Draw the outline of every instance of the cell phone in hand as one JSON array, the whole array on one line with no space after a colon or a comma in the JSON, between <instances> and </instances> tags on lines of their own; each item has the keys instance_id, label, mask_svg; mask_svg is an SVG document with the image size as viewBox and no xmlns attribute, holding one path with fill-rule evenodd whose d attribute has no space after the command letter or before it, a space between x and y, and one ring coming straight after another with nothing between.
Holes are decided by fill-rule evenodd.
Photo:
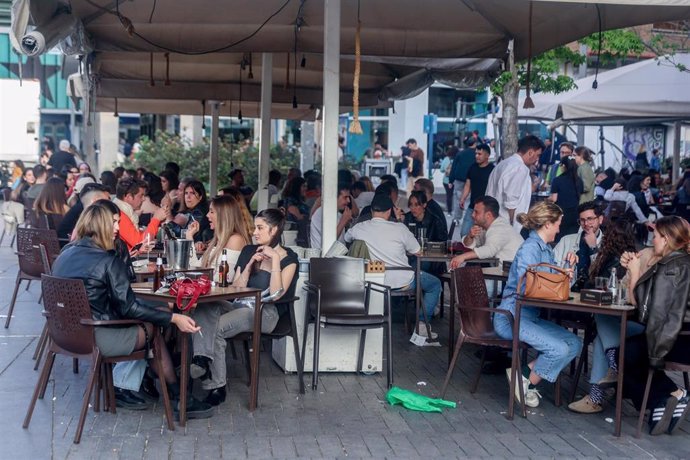
<instances>
[{"instance_id":1,"label":"cell phone in hand","mask_svg":"<svg viewBox=\"0 0 690 460\"><path fill-rule=\"evenodd\" d=\"M143 242L141 242L132 247L132 250L135 251L141 249L142 245L143 247Z\"/></svg>"}]
</instances>

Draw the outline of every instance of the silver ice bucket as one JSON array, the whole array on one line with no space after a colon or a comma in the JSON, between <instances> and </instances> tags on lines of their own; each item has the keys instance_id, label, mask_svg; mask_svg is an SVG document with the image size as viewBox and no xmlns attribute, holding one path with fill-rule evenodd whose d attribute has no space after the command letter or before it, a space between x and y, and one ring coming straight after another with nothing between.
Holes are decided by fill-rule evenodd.
<instances>
[{"instance_id":1,"label":"silver ice bucket","mask_svg":"<svg viewBox=\"0 0 690 460\"><path fill-rule=\"evenodd\" d=\"M176 240L167 240L166 245L166 256L168 265L174 270L185 270L189 269L190 255L191 249L193 244L193 240L188 240L178 239Z\"/></svg>"}]
</instances>

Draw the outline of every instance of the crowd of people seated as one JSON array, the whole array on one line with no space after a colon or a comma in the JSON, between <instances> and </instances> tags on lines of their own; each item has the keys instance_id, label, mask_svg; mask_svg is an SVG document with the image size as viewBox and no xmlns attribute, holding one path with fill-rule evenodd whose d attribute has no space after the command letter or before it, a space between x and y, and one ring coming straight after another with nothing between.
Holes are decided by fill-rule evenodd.
<instances>
[{"instance_id":1,"label":"crowd of people seated","mask_svg":"<svg viewBox=\"0 0 690 460\"><path fill-rule=\"evenodd\" d=\"M423 176L402 184L395 175L381 175L375 188L371 179L342 169L338 174L336 236L343 245L363 241L371 259L385 262L385 284L395 290L412 290L420 284L422 310L419 319L428 323L442 307L440 276L477 258L512 262L498 307L515 313L515 298L520 292L518 281L529 265L542 262L569 268L573 290L593 287L597 278L615 276L628 288L630 302L642 307L637 321L629 323L626 354L625 394L640 408L648 365L659 370L665 359L688 363L684 331L690 330L687 302L690 291L690 225L680 216L665 216L659 211L660 197L673 191L654 170L593 171L591 149L566 142L550 146L552 154L545 155L545 143L531 135L519 141L517 153L495 166L489 160L490 147L475 141L447 156L446 169L453 172L452 183L463 187L442 206L435 199L435 183ZM161 228L192 241L199 255L190 265L214 270L214 280L222 253L230 266L230 284L266 289L280 297L294 295L299 263L297 253L285 242L284 229L296 231L295 245L321 249L323 216L320 174L291 168L283 184L281 172L271 170L267 184L269 209L256 210L255 190L245 184L243 171L233 170L217 196L209 196L203 183L170 163L158 174L141 168L103 171L97 181L87 165L61 155L52 165L27 168L16 161L9 197L2 208L7 222L16 227L31 213L45 219L46 226L55 229L65 246L54 267L54 275L84 279L95 318L136 318L161 326L171 324L193 335L192 377L200 379L206 394L203 400L189 399L188 418L207 418L227 397L226 340L252 329L252 306L241 302L211 302L190 317L172 314L166 305L146 304L136 299L129 283L133 280L131 258L153 247ZM519 372L525 387L524 405L539 406L541 380L552 382L583 348L580 337L540 315L539 308L522 307L519 338L538 352ZM595 413L603 410L606 388L616 381L620 325L609 317L597 316L589 394L568 406L577 413ZM673 432L688 410L688 395L660 371L655 374L649 403L651 433ZM126 354L146 345L147 331L135 327L96 331L96 341L106 355ZM421 273L415 274L414 261L429 240L445 242L454 239L462 243L463 251L447 263L423 263ZM140 391L117 390L117 404L135 409L148 407L156 389L145 375ZM272 332L285 308L279 303L263 307L262 332ZM169 354L163 358L165 381L176 401L181 397ZM495 316L493 325L498 336L509 339L514 331L506 316ZM675 203L686 206L690 173L686 173L675 189ZM454 235L449 233L449 216L464 216ZM420 327L416 333L433 341L439 333Z\"/></svg>"}]
</instances>

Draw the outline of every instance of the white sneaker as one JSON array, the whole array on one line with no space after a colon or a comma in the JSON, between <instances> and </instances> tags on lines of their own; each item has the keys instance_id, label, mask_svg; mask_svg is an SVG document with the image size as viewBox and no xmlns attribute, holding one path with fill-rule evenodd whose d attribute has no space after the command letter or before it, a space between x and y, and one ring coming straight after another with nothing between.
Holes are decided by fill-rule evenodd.
<instances>
[{"instance_id":1,"label":"white sneaker","mask_svg":"<svg viewBox=\"0 0 690 460\"><path fill-rule=\"evenodd\" d=\"M535 408L539 406L539 400L541 397L540 393L534 388L529 388L530 383L529 379L521 375L520 376L522 379L523 387L525 395L525 406ZM520 403L522 403L520 397L520 390L519 385L516 381L515 394L516 400ZM511 380L511 368L506 368L506 373L508 380L510 386ZM520 372L518 369L518 373Z\"/></svg>"},{"instance_id":2,"label":"white sneaker","mask_svg":"<svg viewBox=\"0 0 690 460\"><path fill-rule=\"evenodd\" d=\"M417 332L417 335L428 338L427 329L427 328L425 324L420 324L419 327L419 332ZM430 325L428 330L432 332L431 333L431 339L437 339L438 335L438 334L432 331Z\"/></svg>"}]
</instances>

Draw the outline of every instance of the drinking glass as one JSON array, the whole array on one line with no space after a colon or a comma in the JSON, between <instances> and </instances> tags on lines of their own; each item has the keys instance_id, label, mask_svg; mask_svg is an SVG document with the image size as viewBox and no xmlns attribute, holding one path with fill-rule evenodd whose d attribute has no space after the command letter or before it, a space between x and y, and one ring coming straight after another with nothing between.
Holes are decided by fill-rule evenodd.
<instances>
[{"instance_id":1,"label":"drinking glass","mask_svg":"<svg viewBox=\"0 0 690 460\"><path fill-rule=\"evenodd\" d=\"M606 277L595 277L595 289L600 290L606 290L607 288L608 278Z\"/></svg>"}]
</instances>

